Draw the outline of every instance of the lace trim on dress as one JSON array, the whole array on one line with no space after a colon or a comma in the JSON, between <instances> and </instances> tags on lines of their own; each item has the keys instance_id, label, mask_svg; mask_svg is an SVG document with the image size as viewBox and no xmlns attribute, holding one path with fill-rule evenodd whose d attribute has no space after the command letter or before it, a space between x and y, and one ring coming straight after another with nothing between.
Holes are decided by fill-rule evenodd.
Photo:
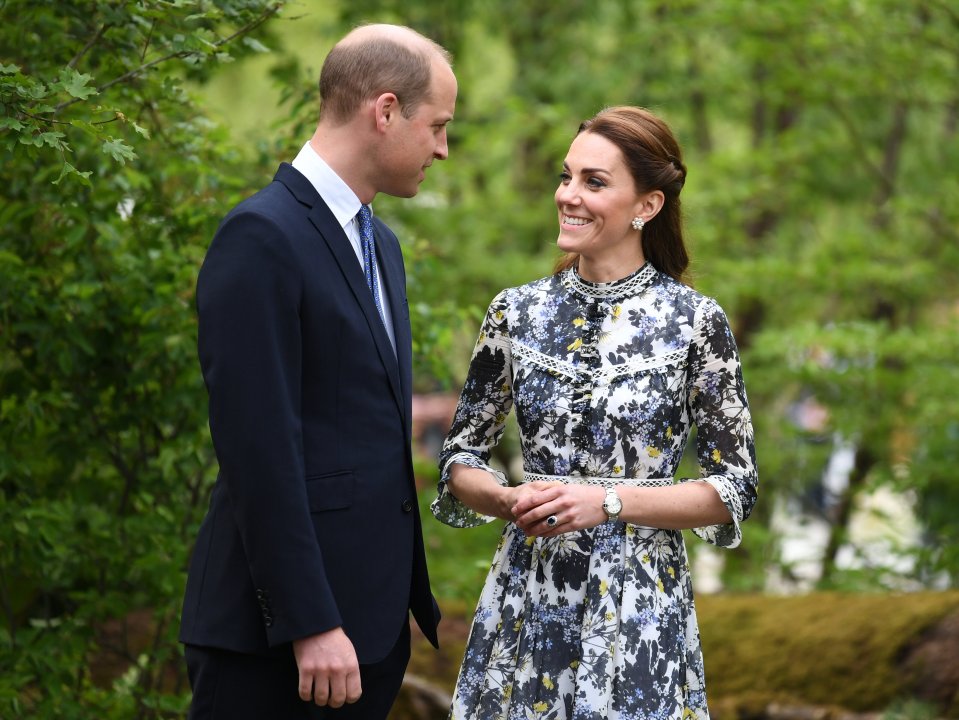
<instances>
[{"instance_id":1,"label":"lace trim on dress","mask_svg":"<svg viewBox=\"0 0 959 720\"><path fill-rule=\"evenodd\" d=\"M605 368L594 375L597 384L605 384L610 383L622 377L642 371L682 365L686 362L688 351L687 347L667 353L631 360L621 364Z\"/></svg>"},{"instance_id":2,"label":"lace trim on dress","mask_svg":"<svg viewBox=\"0 0 959 720\"><path fill-rule=\"evenodd\" d=\"M523 471L523 482L533 482L537 481L552 482L560 482L566 484L574 484L593 485L607 487L612 487L616 485L625 485L639 487L662 487L672 485L673 481L669 478L635 478L613 477L579 476L555 476Z\"/></svg>"},{"instance_id":3,"label":"lace trim on dress","mask_svg":"<svg viewBox=\"0 0 959 720\"><path fill-rule=\"evenodd\" d=\"M657 270L648 262L632 275L622 279L607 283L592 283L581 278L575 268L570 268L562 273L562 282L566 288L587 297L602 299L610 299L635 294L649 286L657 275Z\"/></svg>"},{"instance_id":4,"label":"lace trim on dress","mask_svg":"<svg viewBox=\"0 0 959 720\"><path fill-rule=\"evenodd\" d=\"M587 369L578 367L571 363L545 354L513 339L510 346L515 357L548 372L565 376L573 380L592 379L596 384L605 385L626 376L643 371L681 365L687 360L688 347L662 354L637 358L593 372Z\"/></svg>"},{"instance_id":5,"label":"lace trim on dress","mask_svg":"<svg viewBox=\"0 0 959 720\"><path fill-rule=\"evenodd\" d=\"M576 366L568 362L545 354L515 340L511 340L511 350L516 357L551 373L563 375L574 380L579 379L582 373Z\"/></svg>"},{"instance_id":6,"label":"lace trim on dress","mask_svg":"<svg viewBox=\"0 0 959 720\"><path fill-rule=\"evenodd\" d=\"M717 492L729 511L732 519L730 523L692 528L692 532L704 541L719 547L734 548L740 545L742 538L741 523L743 519L743 508L741 500L738 494L723 476L710 475L705 477L685 479L681 482L701 482L711 485Z\"/></svg>"}]
</instances>

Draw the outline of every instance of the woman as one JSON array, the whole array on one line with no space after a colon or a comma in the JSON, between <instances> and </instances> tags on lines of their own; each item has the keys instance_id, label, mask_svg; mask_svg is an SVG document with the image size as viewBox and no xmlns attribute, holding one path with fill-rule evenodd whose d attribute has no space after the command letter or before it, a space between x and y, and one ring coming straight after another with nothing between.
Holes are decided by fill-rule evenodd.
<instances>
[{"instance_id":1,"label":"woman","mask_svg":"<svg viewBox=\"0 0 959 720\"><path fill-rule=\"evenodd\" d=\"M499 517L508 520L478 605L454 697L452 719L708 718L700 643L682 529L690 528L709 543L732 548L741 542L740 525L755 504L757 483L751 422L735 343L723 310L682 282L688 261L682 234L679 196L686 174L677 142L666 125L645 109L615 106L584 122L569 149L555 196L559 222L558 246L567 253L553 276L501 292L493 301L482 327L452 427L440 457L441 479L433 514L448 524L467 528ZM521 483L512 486L487 461L515 404L525 467ZM697 451L702 477L674 479L692 424L697 425Z\"/></svg>"}]
</instances>

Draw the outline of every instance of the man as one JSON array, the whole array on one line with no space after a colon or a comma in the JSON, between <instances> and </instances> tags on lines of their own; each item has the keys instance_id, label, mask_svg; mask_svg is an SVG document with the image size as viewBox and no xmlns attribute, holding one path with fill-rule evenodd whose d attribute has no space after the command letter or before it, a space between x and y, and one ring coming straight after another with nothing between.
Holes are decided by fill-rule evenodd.
<instances>
[{"instance_id":1,"label":"man","mask_svg":"<svg viewBox=\"0 0 959 720\"><path fill-rule=\"evenodd\" d=\"M448 157L446 126L453 116L457 87L446 50L407 27L371 24L350 32L327 56L320 78L321 107L318 128L291 165L283 163L271 184L229 212L215 235L198 278L199 358L209 394L210 426L220 471L191 562L180 629L194 695L190 718L221 720L244 718L385 718L398 692L410 654L408 612L435 646L439 613L429 587L411 460L411 341L402 256L396 237L367 207L378 192L404 197L415 195L431 162Z\"/></svg>"}]
</instances>

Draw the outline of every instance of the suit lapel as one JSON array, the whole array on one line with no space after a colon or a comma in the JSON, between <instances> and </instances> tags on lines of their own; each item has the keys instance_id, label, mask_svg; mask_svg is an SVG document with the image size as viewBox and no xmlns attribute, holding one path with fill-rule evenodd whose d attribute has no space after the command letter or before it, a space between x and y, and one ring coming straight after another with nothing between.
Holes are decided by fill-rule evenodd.
<instances>
[{"instance_id":1,"label":"suit lapel","mask_svg":"<svg viewBox=\"0 0 959 720\"><path fill-rule=\"evenodd\" d=\"M361 267L345 233L328 207L307 179L287 163L282 163L274 179L283 183L300 202L311 207L308 217L329 249L346 281L353 297L358 305L369 328L377 351L387 373L394 398L402 417L406 418L406 413L398 360L378 312ZM396 339L398 347L409 346L409 337L407 329L402 337L398 333ZM394 323L399 326L408 326L408 322ZM389 282L390 286L395 286L397 282Z\"/></svg>"},{"instance_id":2,"label":"suit lapel","mask_svg":"<svg viewBox=\"0 0 959 720\"><path fill-rule=\"evenodd\" d=\"M409 311L406 293L402 253L397 240L390 232L380 230L378 221L374 216L374 232L376 240L377 257L390 307L396 347L395 357L398 365L401 395L405 399L409 398L412 391L412 370L411 341ZM404 401L403 408L407 408L409 403Z\"/></svg>"}]
</instances>

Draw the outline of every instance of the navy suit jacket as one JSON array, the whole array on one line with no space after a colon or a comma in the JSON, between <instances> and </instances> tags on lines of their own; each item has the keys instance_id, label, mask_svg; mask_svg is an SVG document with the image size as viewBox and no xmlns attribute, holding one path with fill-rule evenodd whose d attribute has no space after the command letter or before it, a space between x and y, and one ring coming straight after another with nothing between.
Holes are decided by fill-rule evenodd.
<instances>
[{"instance_id":1,"label":"navy suit jacket","mask_svg":"<svg viewBox=\"0 0 959 720\"><path fill-rule=\"evenodd\" d=\"M199 357L209 396L210 427L220 470L192 557L182 613L180 640L187 643L254 653L343 625L362 664L378 661L394 646L410 609L425 635L435 645L439 612L430 591L411 460L411 341L402 252L394 234L374 216L377 256L393 316L396 345L395 354L356 256L341 226L306 177L284 162L270 185L238 205L223 220L210 246L198 278Z\"/></svg>"}]
</instances>

